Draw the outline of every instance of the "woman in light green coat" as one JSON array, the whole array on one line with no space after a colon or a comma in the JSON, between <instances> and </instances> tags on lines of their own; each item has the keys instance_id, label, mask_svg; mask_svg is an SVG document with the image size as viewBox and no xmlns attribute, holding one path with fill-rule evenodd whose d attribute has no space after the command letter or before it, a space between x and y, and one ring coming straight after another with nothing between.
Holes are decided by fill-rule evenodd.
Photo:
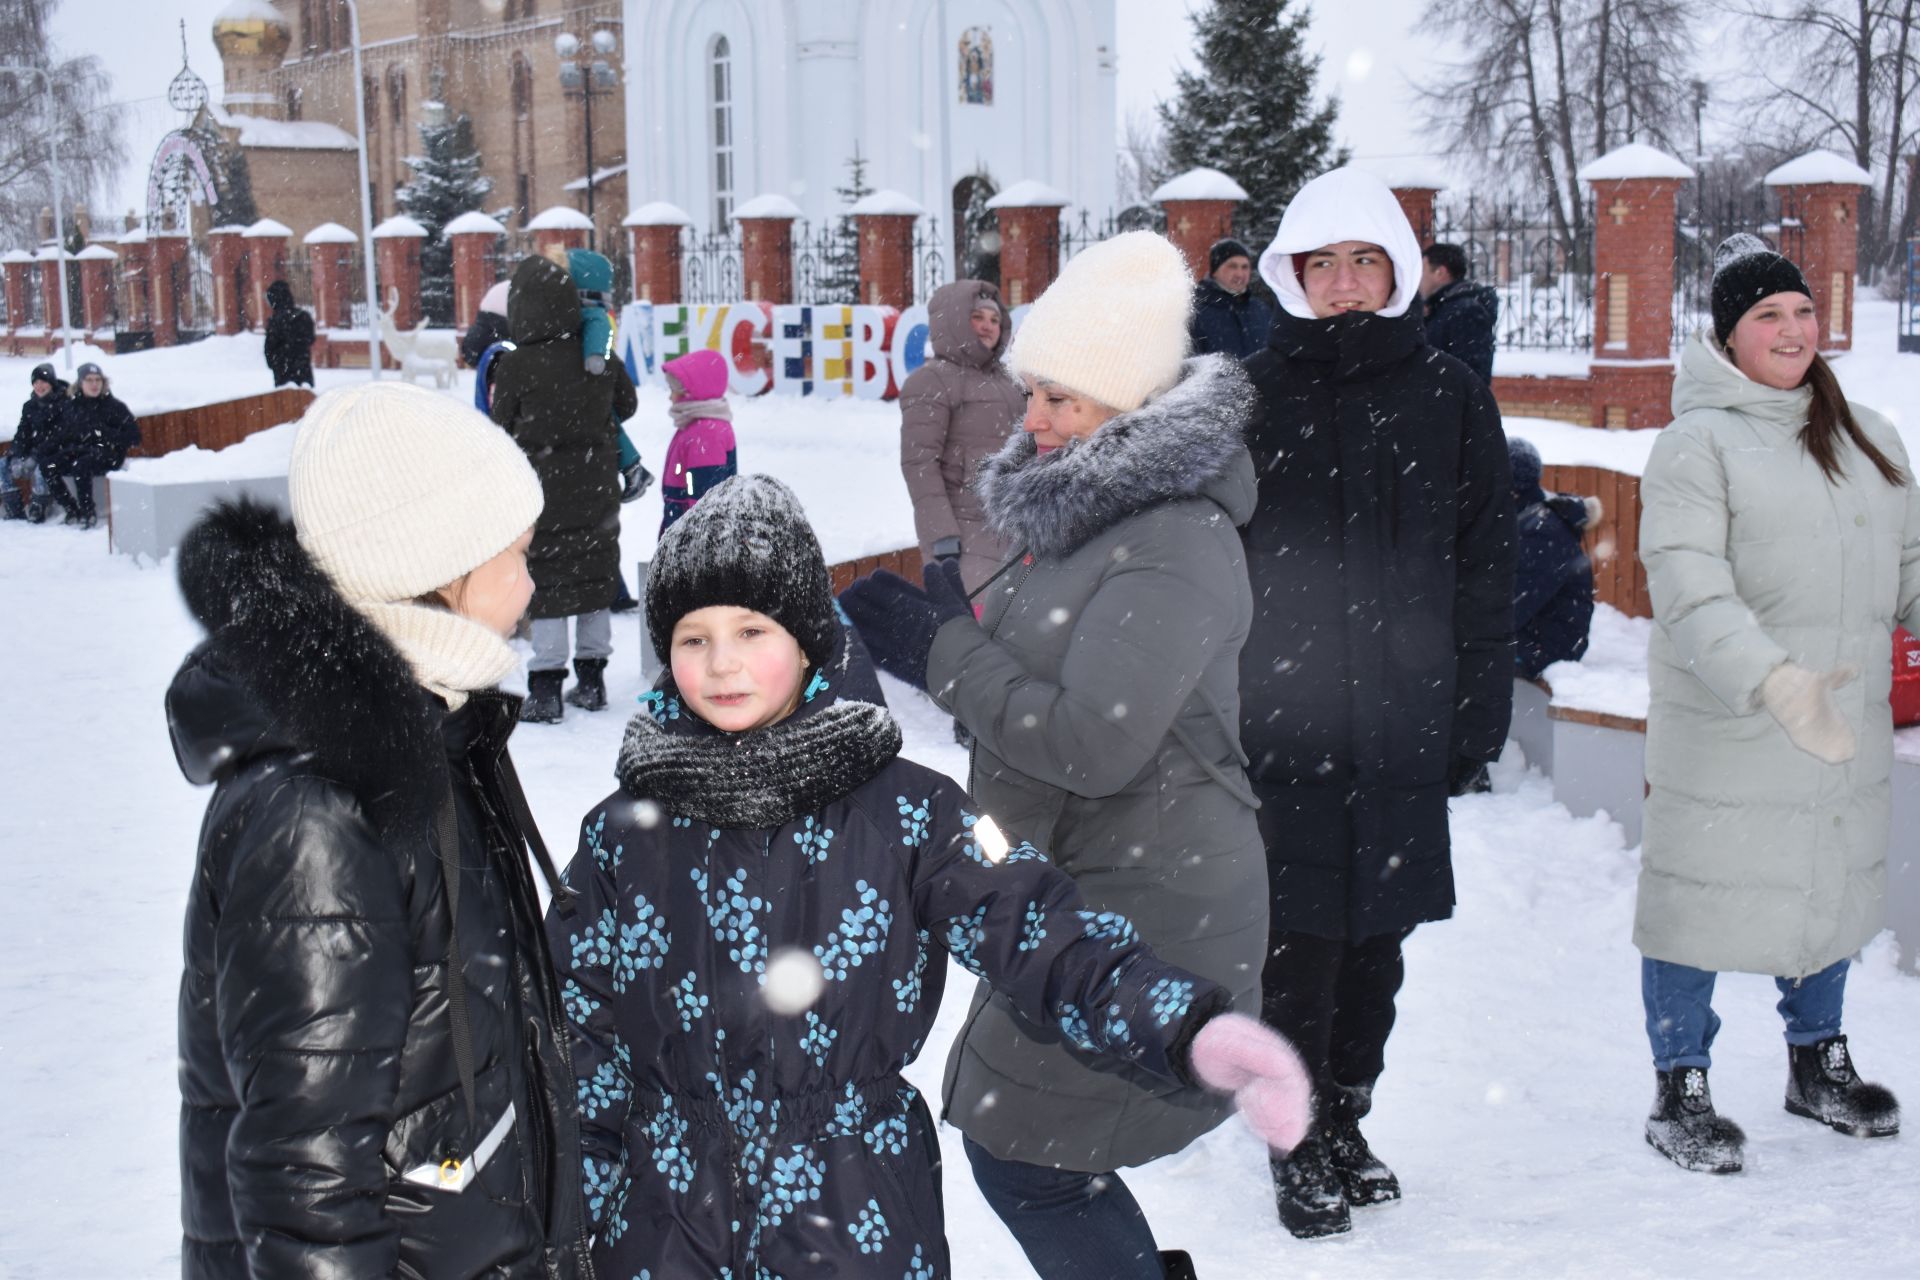
<instances>
[{"instance_id":1,"label":"woman in light green coat","mask_svg":"<svg viewBox=\"0 0 1920 1280\"><path fill-rule=\"evenodd\" d=\"M1684 1168L1725 1173L1741 1168L1743 1133L1714 1111L1705 1075L1718 1022L1710 1004L1716 972L1741 970L1775 977L1788 1048L1787 1110L1861 1137L1897 1133L1899 1108L1888 1090L1860 1081L1839 1028L1848 959L1882 929L1889 822L1891 633L1896 621L1920 627L1920 502L1900 439L1886 419L1843 398L1830 367L1816 354L1819 320L1800 270L1752 236L1739 235L1719 247L1712 291L1714 327L1688 342L1673 392L1674 419L1655 446L1642 481L1641 547L1657 624L1651 641L1647 773L1650 782L1634 938L1643 955L1643 995L1658 1084L1646 1141Z\"/></svg>"}]
</instances>

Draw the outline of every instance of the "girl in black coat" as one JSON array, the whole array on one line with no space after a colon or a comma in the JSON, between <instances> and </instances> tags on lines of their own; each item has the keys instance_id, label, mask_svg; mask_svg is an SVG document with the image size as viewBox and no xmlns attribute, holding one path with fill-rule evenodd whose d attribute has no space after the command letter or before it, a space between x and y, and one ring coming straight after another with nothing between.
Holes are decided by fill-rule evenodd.
<instances>
[{"instance_id":1,"label":"girl in black coat","mask_svg":"<svg viewBox=\"0 0 1920 1280\"><path fill-rule=\"evenodd\" d=\"M565 968L598 1272L617 1277L946 1277L948 1268L933 1117L900 1071L918 1055L938 1011L949 955L1012 1000L1042 1036L1098 1063L1126 1062L1164 1079L1235 1092L1256 1131L1287 1146L1306 1128L1305 1079L1287 1046L1251 1019L1221 1012L1231 997L1223 987L1159 960L1123 915L1090 910L1071 880L1030 845L1009 845L956 783L899 757L901 732L882 708L846 697L850 663L820 549L790 493L774 480L750 475L722 482L664 536L648 579L648 629L672 670L631 725L617 765L621 788L589 812L566 881L579 898L549 913L550 939ZM1096 1239L1084 1273L1112 1280L1163 1274L1155 1254L1123 1255L1116 1239Z\"/></svg>"},{"instance_id":2,"label":"girl in black coat","mask_svg":"<svg viewBox=\"0 0 1920 1280\"><path fill-rule=\"evenodd\" d=\"M209 636L184 663L166 698L180 768L193 783L214 783L189 896L179 1012L182 1268L187 1277L591 1277L582 1218L573 1073L526 850L547 861L505 748L518 705L494 686L518 664L507 640L530 592L524 556L541 503L538 481L511 440L469 408L424 389L379 382L321 396L302 423L289 472L293 522L261 506L219 506L186 539L178 561L182 592Z\"/></svg>"},{"instance_id":3,"label":"girl in black coat","mask_svg":"<svg viewBox=\"0 0 1920 1280\"><path fill-rule=\"evenodd\" d=\"M1390 189L1369 174L1341 168L1312 181L1294 198L1260 267L1281 303L1268 346L1245 366L1262 400L1248 439L1259 474L1259 503L1245 534L1256 614L1241 664L1242 734L1271 870L1271 939L1264 989L1268 1022L1298 1043L1316 1077L1322 1105L1315 1137L1275 1168L1282 1221L1298 1236L1349 1230L1349 1208L1399 1197L1398 1181L1372 1154L1358 1128L1381 1070L1402 974L1401 943L1416 924L1446 918L1453 908L1447 799L1469 788L1503 746L1511 706L1514 554L1506 446L1488 389L1464 364L1427 346L1417 299L1421 250Z\"/></svg>"}]
</instances>

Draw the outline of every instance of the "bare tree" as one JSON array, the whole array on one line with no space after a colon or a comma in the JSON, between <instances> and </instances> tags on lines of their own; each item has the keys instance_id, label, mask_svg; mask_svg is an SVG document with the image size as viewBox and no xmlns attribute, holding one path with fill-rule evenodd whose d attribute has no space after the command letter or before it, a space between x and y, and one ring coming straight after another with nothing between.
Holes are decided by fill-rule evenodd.
<instances>
[{"instance_id":1,"label":"bare tree","mask_svg":"<svg viewBox=\"0 0 1920 1280\"><path fill-rule=\"evenodd\" d=\"M1136 108L1128 112L1117 158L1117 196L1121 207L1144 204L1151 192L1170 176L1172 167L1168 157L1165 135L1154 110Z\"/></svg>"},{"instance_id":2,"label":"bare tree","mask_svg":"<svg viewBox=\"0 0 1920 1280\"><path fill-rule=\"evenodd\" d=\"M53 102L39 76L0 76L0 235L17 246L37 242L39 211L53 204L48 145L50 129L57 133L63 192L68 207L58 212L64 227L77 203L91 206L127 161L121 108L111 102L111 78L96 57L61 58L47 35L48 20L58 0L0 0L0 63L43 67L52 81Z\"/></svg>"},{"instance_id":3,"label":"bare tree","mask_svg":"<svg viewBox=\"0 0 1920 1280\"><path fill-rule=\"evenodd\" d=\"M1862 228L1861 264L1869 270L1887 256L1901 157L1920 135L1912 104L1920 67L1920 0L1726 0L1724 7L1744 32L1757 87L1747 96L1747 116L1770 127L1766 141L1783 156L1822 145L1845 152L1864 170L1881 169L1880 190L1869 192Z\"/></svg>"}]
</instances>

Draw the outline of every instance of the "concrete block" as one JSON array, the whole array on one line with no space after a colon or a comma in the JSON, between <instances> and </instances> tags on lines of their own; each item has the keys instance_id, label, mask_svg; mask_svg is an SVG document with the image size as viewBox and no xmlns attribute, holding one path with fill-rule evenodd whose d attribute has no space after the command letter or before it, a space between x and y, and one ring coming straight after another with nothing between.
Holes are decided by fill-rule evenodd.
<instances>
[{"instance_id":1,"label":"concrete block","mask_svg":"<svg viewBox=\"0 0 1920 1280\"><path fill-rule=\"evenodd\" d=\"M289 511L288 483L285 476L241 479L168 482L153 482L116 474L107 478L106 510L110 513L111 547L116 552L158 560L174 550L200 515L216 501L246 496Z\"/></svg>"}]
</instances>

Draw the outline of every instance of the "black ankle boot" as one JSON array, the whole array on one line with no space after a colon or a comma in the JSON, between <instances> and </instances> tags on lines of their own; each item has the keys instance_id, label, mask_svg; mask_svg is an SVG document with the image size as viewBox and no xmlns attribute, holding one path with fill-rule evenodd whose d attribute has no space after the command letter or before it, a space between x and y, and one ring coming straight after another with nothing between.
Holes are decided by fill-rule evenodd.
<instances>
[{"instance_id":1,"label":"black ankle boot","mask_svg":"<svg viewBox=\"0 0 1920 1280\"><path fill-rule=\"evenodd\" d=\"M1646 1142L1683 1169L1720 1174L1738 1172L1743 1168L1744 1133L1737 1124L1717 1114L1711 1098L1705 1068L1681 1066L1666 1072L1656 1071L1656 1100L1645 1127Z\"/></svg>"},{"instance_id":2,"label":"black ankle boot","mask_svg":"<svg viewBox=\"0 0 1920 1280\"><path fill-rule=\"evenodd\" d=\"M1396 1175L1372 1151L1358 1124L1370 1109L1371 1088L1345 1087L1330 1108L1330 1116L1323 1135L1331 1161L1348 1203L1356 1208L1400 1200L1402 1192Z\"/></svg>"},{"instance_id":3,"label":"black ankle boot","mask_svg":"<svg viewBox=\"0 0 1920 1280\"><path fill-rule=\"evenodd\" d=\"M564 711L561 694L566 675L565 670L529 672L529 692L520 710L520 721L530 723L558 723L563 719Z\"/></svg>"},{"instance_id":4,"label":"black ankle boot","mask_svg":"<svg viewBox=\"0 0 1920 1280\"><path fill-rule=\"evenodd\" d=\"M1279 1218L1288 1231L1297 1239L1316 1239L1351 1231L1350 1209L1339 1178L1334 1168L1322 1133L1317 1129L1287 1156L1274 1155L1270 1159Z\"/></svg>"},{"instance_id":5,"label":"black ankle boot","mask_svg":"<svg viewBox=\"0 0 1920 1280\"><path fill-rule=\"evenodd\" d=\"M40 496L34 496L29 501L26 507L25 516L29 523L38 524L44 522L47 514L47 498Z\"/></svg>"},{"instance_id":6,"label":"black ankle boot","mask_svg":"<svg viewBox=\"0 0 1920 1280\"><path fill-rule=\"evenodd\" d=\"M574 663L577 684L565 695L565 702L586 711L596 711L604 709L608 704L604 679L604 673L607 663L607 659L577 659Z\"/></svg>"},{"instance_id":7,"label":"black ankle boot","mask_svg":"<svg viewBox=\"0 0 1920 1280\"><path fill-rule=\"evenodd\" d=\"M1197 1273L1189 1253L1182 1250L1161 1250L1158 1254L1165 1280L1197 1280Z\"/></svg>"},{"instance_id":8,"label":"black ankle boot","mask_svg":"<svg viewBox=\"0 0 1920 1280\"><path fill-rule=\"evenodd\" d=\"M1807 1046L1789 1046L1789 1073L1784 1106L1790 1113L1821 1122L1842 1133L1858 1137L1883 1137L1897 1134L1899 1127L1899 1103L1887 1088L1862 1081L1852 1063L1844 1034Z\"/></svg>"}]
</instances>

